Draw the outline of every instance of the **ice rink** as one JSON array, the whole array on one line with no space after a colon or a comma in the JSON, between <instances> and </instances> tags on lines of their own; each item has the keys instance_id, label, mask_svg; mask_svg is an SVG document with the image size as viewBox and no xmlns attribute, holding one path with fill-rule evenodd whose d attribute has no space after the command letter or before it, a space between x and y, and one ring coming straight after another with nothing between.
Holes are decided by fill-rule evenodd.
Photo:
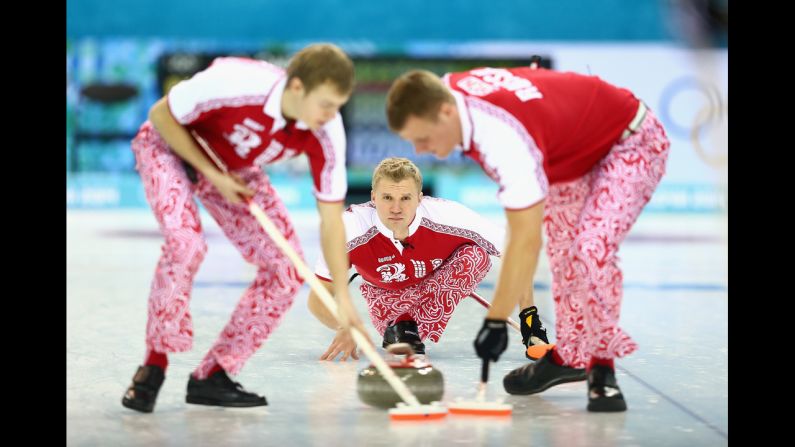
<instances>
[{"instance_id":1,"label":"ice rink","mask_svg":"<svg viewBox=\"0 0 795 447\"><path fill-rule=\"evenodd\" d=\"M448 446L719 446L728 444L728 248L726 217L717 215L643 214L619 252L625 285L621 324L640 346L637 352L616 362L618 380L627 401L628 412L615 414L588 413L585 382L561 385L532 396L509 396L502 388L502 375L526 362L518 333L509 332L509 348L492 368L488 397L514 404L514 414L508 418L466 417L451 415L437 422L392 423L385 411L361 404L356 395L356 373L369 365L365 358L352 362L318 362L333 334L311 316L305 304L309 289L305 285L281 325L235 378L246 388L266 396L270 405L253 409L226 409L185 404L187 378L221 330L245 287L254 278L255 268L246 264L205 212L201 216L210 249L195 280L191 309L194 322L194 348L191 352L171 355L166 379L153 414L143 414L122 407L120 400L144 354L144 337L148 291L163 240L149 210L88 211L70 209L67 213L67 443L71 446L386 446L393 447ZM460 304L439 344L425 342L433 365L445 375L445 402L474 396L481 366L471 345L486 310L469 298ZM536 279L536 302L550 334L554 339L554 311L550 294L548 265L543 254ZM313 265L319 251L317 217L313 213L293 216L309 265ZM499 264L498 260L477 291L490 301ZM366 319L365 307L356 286L351 289L362 317ZM371 337L380 344L381 339L367 321ZM504 222L502 215L492 215L494 222Z\"/></svg>"}]
</instances>

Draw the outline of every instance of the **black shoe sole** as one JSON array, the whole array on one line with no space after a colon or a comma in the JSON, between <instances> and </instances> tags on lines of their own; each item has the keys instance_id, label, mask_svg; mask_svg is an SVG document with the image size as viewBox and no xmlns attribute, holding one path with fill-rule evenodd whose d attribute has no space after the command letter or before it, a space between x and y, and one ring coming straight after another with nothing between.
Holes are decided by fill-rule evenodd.
<instances>
[{"instance_id":1,"label":"black shoe sole","mask_svg":"<svg viewBox=\"0 0 795 447\"><path fill-rule=\"evenodd\" d=\"M627 406L624 399L615 399L606 398L602 399L594 400L588 402L587 410L593 412L622 412L627 410Z\"/></svg>"},{"instance_id":2,"label":"black shoe sole","mask_svg":"<svg viewBox=\"0 0 795 447\"><path fill-rule=\"evenodd\" d=\"M527 391L523 390L509 390L503 381L504 388L507 393L513 395L530 395L539 393L544 391L554 386L566 383L585 381L587 379L585 377L581 378L560 379L547 383L544 387L537 389L532 389Z\"/></svg>"},{"instance_id":3,"label":"black shoe sole","mask_svg":"<svg viewBox=\"0 0 795 447\"><path fill-rule=\"evenodd\" d=\"M210 398L191 396L186 396L186 403L192 404L212 406L233 407L241 408L244 407L248 407L267 406L267 402L264 398L260 401L252 402L235 402L223 401Z\"/></svg>"},{"instance_id":4,"label":"black shoe sole","mask_svg":"<svg viewBox=\"0 0 795 447\"><path fill-rule=\"evenodd\" d=\"M154 404L148 405L143 404L123 398L122 401L122 405L127 408L141 412L146 413L152 413L154 408Z\"/></svg>"}]
</instances>

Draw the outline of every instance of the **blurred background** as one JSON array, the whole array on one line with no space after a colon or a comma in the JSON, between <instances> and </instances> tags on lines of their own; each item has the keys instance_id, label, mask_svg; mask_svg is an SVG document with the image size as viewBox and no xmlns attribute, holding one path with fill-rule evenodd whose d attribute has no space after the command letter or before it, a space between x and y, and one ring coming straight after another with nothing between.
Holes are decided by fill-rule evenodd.
<instances>
[{"instance_id":1,"label":"blurred background","mask_svg":"<svg viewBox=\"0 0 795 447\"><path fill-rule=\"evenodd\" d=\"M225 445L358 445L400 447L432 445L642 446L728 446L728 46L728 0L221 0L67 0L66 70L67 274L67 445ZM394 426L381 410L365 407L353 393L355 373L368 362L317 362L332 334L307 311L305 286L281 326L249 362L240 377L247 388L266 394L271 405L258 412L193 408L184 404L184 381L216 337L257 269L244 261L204 209L201 220L210 251L193 283L191 307L196 329L194 350L170 357L169 374L152 417L125 409L118 403L143 353L148 294L163 238L146 201L129 144L153 103L177 82L204 68L217 55L245 55L285 65L295 51L313 42L333 42L348 52L356 62L357 90L343 110L348 140L349 204L369 200L370 172L383 157L399 155L413 159L423 170L426 194L457 200L501 224L506 218L496 199L497 186L475 165L458 154L444 162L414 155L410 146L387 131L383 99L392 80L407 69L424 68L440 73L480 66L526 65L536 55L546 67L594 75L635 92L662 120L672 144L665 177L619 251L625 286L621 323L642 349L617 363L618 378L631 411L611 416L586 413L584 384L563 384L536 396L506 396L498 378L526 362L515 333L511 335L511 351L492 367L491 396L514 404L514 417L508 421L449 419L437 425ZM446 400L472 395L480 365L472 353L472 338L485 310L473 303L463 303L452 318L443 343L433 346L434 365L445 372ZM265 167L289 211L310 266L319 255L318 219L306 160L304 156ZM534 295L552 340L556 335L547 256L540 256ZM501 262L497 260L477 291L490 300ZM366 305L354 284L351 288L360 316Z\"/></svg>"},{"instance_id":2,"label":"blurred background","mask_svg":"<svg viewBox=\"0 0 795 447\"><path fill-rule=\"evenodd\" d=\"M496 187L472 162L458 155L441 165L431 156L416 157L408 144L389 133L384 117L384 96L392 79L409 68L426 68L441 74L480 66L510 66L526 64L537 54L546 67L596 75L618 86L629 88L652 108L662 120L672 142L668 171L645 213L723 213L727 212L728 58L727 44L728 0L540 0L444 1L240 0L212 1L163 0L67 0L66 77L66 160L68 209L148 208L129 143L146 117L149 107L175 83L206 67L216 55L245 55L285 65L293 53L309 43L323 41L337 43L355 59L358 87L343 113L348 134L349 202L368 201L370 173L377 162L389 155L410 157L424 169L426 193L461 201L482 212L500 212L495 199ZM301 157L265 168L290 210L314 209L306 159Z\"/></svg>"}]
</instances>

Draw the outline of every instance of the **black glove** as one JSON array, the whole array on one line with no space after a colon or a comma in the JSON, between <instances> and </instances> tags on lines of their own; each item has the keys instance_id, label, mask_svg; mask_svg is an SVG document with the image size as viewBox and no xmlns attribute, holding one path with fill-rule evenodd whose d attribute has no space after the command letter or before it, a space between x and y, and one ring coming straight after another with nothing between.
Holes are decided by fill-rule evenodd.
<instances>
[{"instance_id":1,"label":"black glove","mask_svg":"<svg viewBox=\"0 0 795 447\"><path fill-rule=\"evenodd\" d=\"M484 360L497 361L500 355L506 350L508 341L506 323L504 320L499 320L485 319L484 323L477 336L474 342L475 350L478 356Z\"/></svg>"},{"instance_id":2,"label":"black glove","mask_svg":"<svg viewBox=\"0 0 795 447\"><path fill-rule=\"evenodd\" d=\"M533 343L527 344L531 336L535 336L547 344L549 344L546 330L542 323L536 306L531 306L519 312L520 327L522 338L522 342L526 347L531 345Z\"/></svg>"}]
</instances>

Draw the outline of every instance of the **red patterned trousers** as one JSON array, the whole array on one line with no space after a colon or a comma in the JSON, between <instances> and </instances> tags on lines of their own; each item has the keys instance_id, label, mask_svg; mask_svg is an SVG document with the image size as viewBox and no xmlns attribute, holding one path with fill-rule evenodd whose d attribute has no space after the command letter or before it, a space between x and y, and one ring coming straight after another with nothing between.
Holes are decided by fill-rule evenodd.
<instances>
[{"instance_id":1,"label":"red patterned trousers","mask_svg":"<svg viewBox=\"0 0 795 447\"><path fill-rule=\"evenodd\" d=\"M195 372L201 380L216 363L230 374L237 374L248 359L278 325L284 314L290 307L303 281L289 260L270 239L244 204L232 204L225 200L213 185L200 175L197 184L192 184L186 174L180 158L172 151L148 121L142 127L132 143L137 169L142 179L146 195L165 240L152 283L148 304L148 318L146 330L146 348L164 353L186 351L192 348L193 330L189 304L193 280L207 250L194 195L198 198L228 238L248 262L257 266L257 274L253 282L243 294L229 321ZM266 174L258 166L235 171L256 194L253 198L295 249L302 254L298 238L283 204L272 187Z\"/></svg>"},{"instance_id":2,"label":"red patterned trousers","mask_svg":"<svg viewBox=\"0 0 795 447\"><path fill-rule=\"evenodd\" d=\"M367 303L371 321L378 332L383 335L389 323L401 315L408 313L417 324L421 340L428 338L434 342L438 342L455 308L461 300L469 295L486 275L491 267L491 261L487 252L477 245L465 245L459 248L425 279L417 284L401 290L390 290L374 286L368 283L362 283L360 289Z\"/></svg>"},{"instance_id":3,"label":"red patterned trousers","mask_svg":"<svg viewBox=\"0 0 795 447\"><path fill-rule=\"evenodd\" d=\"M578 368L584 368L592 356L608 359L625 356L637 349L637 345L618 325L623 290L622 273L617 264L619 246L651 197L663 174L670 144L662 126L649 110L640 130L615 145L607 156L586 175L574 181L551 185L546 201L544 223L547 236L547 252L552 272L552 293L555 304L556 317L557 349L566 364Z\"/></svg>"}]
</instances>

